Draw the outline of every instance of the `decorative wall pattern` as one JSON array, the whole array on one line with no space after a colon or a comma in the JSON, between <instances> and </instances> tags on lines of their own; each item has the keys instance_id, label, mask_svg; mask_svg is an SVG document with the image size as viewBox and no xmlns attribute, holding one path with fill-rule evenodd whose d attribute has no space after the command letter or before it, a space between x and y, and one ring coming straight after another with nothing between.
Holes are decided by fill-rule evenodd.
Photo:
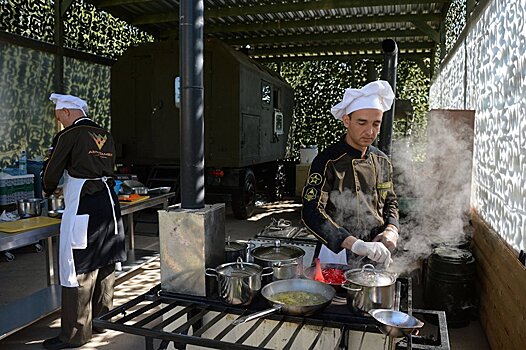
<instances>
[{"instance_id":1,"label":"decorative wall pattern","mask_svg":"<svg viewBox=\"0 0 526 350\"><path fill-rule=\"evenodd\" d=\"M53 55L0 42L0 168L14 164L23 148L27 150L29 159L43 155L51 143L55 128L52 105L48 98L53 88L53 78L54 64ZM81 0L75 0L66 14L64 21L64 46L102 56L115 58L122 54L127 47L141 42L154 40L151 36L102 11L98 11L92 6ZM91 118L106 128L110 129L110 67L65 57L64 62L64 93L73 94L87 100ZM53 0L5 0L0 2L0 30L37 40L53 43L54 17Z\"/></svg>"},{"instance_id":2,"label":"decorative wall pattern","mask_svg":"<svg viewBox=\"0 0 526 350\"><path fill-rule=\"evenodd\" d=\"M64 78L65 89L69 94L73 94L86 100L88 105L88 114L94 121L108 130L110 130L110 89L111 67L102 65L95 64L84 61L69 58L65 58L64 63Z\"/></svg>"},{"instance_id":3,"label":"decorative wall pattern","mask_svg":"<svg viewBox=\"0 0 526 350\"><path fill-rule=\"evenodd\" d=\"M27 149L29 159L39 155L43 156L45 151L51 143L52 137L55 131L55 125L52 106L48 98L51 90L53 78L52 73L54 65L53 55L7 44L0 43L0 168L14 163L22 150Z\"/></svg>"},{"instance_id":4,"label":"decorative wall pattern","mask_svg":"<svg viewBox=\"0 0 526 350\"><path fill-rule=\"evenodd\" d=\"M465 94L466 108L476 110L472 196L471 203L477 211L492 228L514 248L518 250L526 250L526 67L526 2L519 0L493 0L487 7L455 55L464 57L464 49L467 57L465 68L466 78L461 74L455 74L460 58L455 57L443 68L431 88L430 103L431 108L459 108L449 91L456 90ZM464 94L457 97L464 98Z\"/></svg>"}]
</instances>

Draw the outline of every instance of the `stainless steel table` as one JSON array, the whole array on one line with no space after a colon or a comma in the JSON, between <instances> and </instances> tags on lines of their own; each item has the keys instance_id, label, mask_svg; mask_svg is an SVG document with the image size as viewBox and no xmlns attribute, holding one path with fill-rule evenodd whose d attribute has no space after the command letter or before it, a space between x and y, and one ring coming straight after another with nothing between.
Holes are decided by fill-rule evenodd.
<instances>
[{"instance_id":1,"label":"stainless steel table","mask_svg":"<svg viewBox=\"0 0 526 350\"><path fill-rule=\"evenodd\" d=\"M141 200L136 202L132 202L128 204L121 203L121 213L122 217L127 216L129 241L129 249L132 250L135 248L134 239L134 220L133 213L147 208L151 208L160 205L165 209L168 207L170 198L174 198L175 193L171 192L169 193L153 196L145 200Z\"/></svg>"},{"instance_id":2,"label":"stainless steel table","mask_svg":"<svg viewBox=\"0 0 526 350\"><path fill-rule=\"evenodd\" d=\"M46 240L46 245L45 252L46 254L47 280L48 285L56 284L56 276L53 261L52 237L59 235L60 223L58 223L53 225L29 230L18 233L8 233L0 232L0 251L6 251L14 249L36 243L44 239Z\"/></svg>"},{"instance_id":3,"label":"stainless steel table","mask_svg":"<svg viewBox=\"0 0 526 350\"><path fill-rule=\"evenodd\" d=\"M47 281L48 287L13 302L0 308L0 340L19 330L60 309L61 301L61 287L58 283L58 276L55 270L53 250L53 237L59 236L60 223L45 227L23 231L19 233L8 233L0 232L0 251L6 251L33 244L45 239L47 244L45 249L47 273ZM127 216L129 224L130 247L129 256L134 256L134 242L133 213L147 208L151 208L161 204L165 208L168 206L170 198L174 197L175 193L168 193L149 198L135 203L125 204L121 204L121 212L122 216Z\"/></svg>"}]
</instances>

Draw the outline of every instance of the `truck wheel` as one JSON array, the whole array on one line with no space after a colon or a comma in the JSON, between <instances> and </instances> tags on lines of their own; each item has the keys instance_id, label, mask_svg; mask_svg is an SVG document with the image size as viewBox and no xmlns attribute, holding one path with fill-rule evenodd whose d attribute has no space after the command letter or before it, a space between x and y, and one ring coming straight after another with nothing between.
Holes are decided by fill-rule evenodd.
<instances>
[{"instance_id":1,"label":"truck wheel","mask_svg":"<svg viewBox=\"0 0 526 350\"><path fill-rule=\"evenodd\" d=\"M245 219L249 217L253 214L255 208L256 192L256 181L254 173L248 169L245 173L243 187L239 192L233 194L231 203L233 212L235 217L239 219Z\"/></svg>"}]
</instances>

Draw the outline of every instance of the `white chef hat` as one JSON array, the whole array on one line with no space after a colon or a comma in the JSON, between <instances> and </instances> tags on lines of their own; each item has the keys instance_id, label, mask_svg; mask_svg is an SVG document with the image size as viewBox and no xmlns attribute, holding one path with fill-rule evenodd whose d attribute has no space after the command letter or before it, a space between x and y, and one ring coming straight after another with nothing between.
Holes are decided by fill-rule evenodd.
<instances>
[{"instance_id":1,"label":"white chef hat","mask_svg":"<svg viewBox=\"0 0 526 350\"><path fill-rule=\"evenodd\" d=\"M86 101L83 100L75 96L71 95L65 95L54 93L52 93L49 98L49 99L55 103L55 108L56 110L64 108L71 109L80 109L86 117L88 109Z\"/></svg>"},{"instance_id":2,"label":"white chef hat","mask_svg":"<svg viewBox=\"0 0 526 350\"><path fill-rule=\"evenodd\" d=\"M331 108L331 112L336 119L342 119L345 115L350 114L356 110L372 108L373 109L378 109L384 112L390 109L395 96L391 87L387 81L380 80L369 83L360 89L346 88L343 98L343 100Z\"/></svg>"}]
</instances>

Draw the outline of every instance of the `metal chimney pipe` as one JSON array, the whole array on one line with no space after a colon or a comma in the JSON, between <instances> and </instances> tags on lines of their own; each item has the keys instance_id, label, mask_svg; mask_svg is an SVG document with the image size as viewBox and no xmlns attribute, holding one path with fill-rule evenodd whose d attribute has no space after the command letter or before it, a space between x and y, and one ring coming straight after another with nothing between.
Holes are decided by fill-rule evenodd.
<instances>
[{"instance_id":1,"label":"metal chimney pipe","mask_svg":"<svg viewBox=\"0 0 526 350\"><path fill-rule=\"evenodd\" d=\"M180 133L181 165L180 181L181 197L181 207L187 209L199 209L204 208L204 91L203 77L204 49L203 37L204 15L204 0L181 0L180 5L180 61L181 83L181 124Z\"/></svg>"},{"instance_id":2,"label":"metal chimney pipe","mask_svg":"<svg viewBox=\"0 0 526 350\"><path fill-rule=\"evenodd\" d=\"M391 39L385 39L382 43L384 61L381 75L383 80L386 80L391 86L396 96L396 84L397 66L398 50L396 42ZM386 155L391 156L391 150L394 118L396 98L390 110L384 112L380 133L379 142L379 147Z\"/></svg>"}]
</instances>

